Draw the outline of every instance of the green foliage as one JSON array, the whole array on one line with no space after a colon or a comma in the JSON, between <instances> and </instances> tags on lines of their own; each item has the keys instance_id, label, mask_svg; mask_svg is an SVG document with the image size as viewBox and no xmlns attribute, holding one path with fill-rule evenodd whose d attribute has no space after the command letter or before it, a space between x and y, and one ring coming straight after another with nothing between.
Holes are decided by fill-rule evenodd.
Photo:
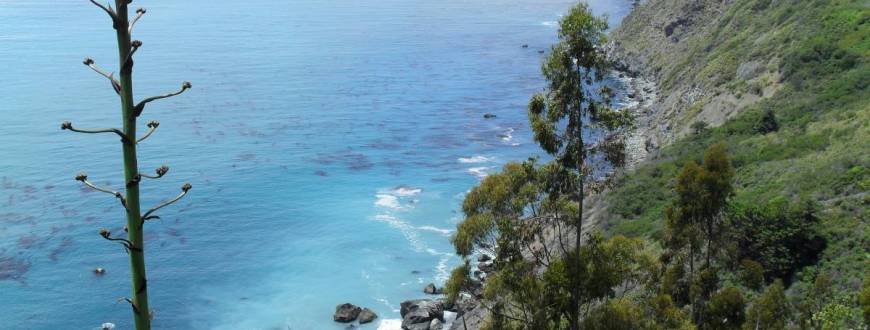
<instances>
[{"instance_id":1,"label":"green foliage","mask_svg":"<svg viewBox=\"0 0 870 330\"><path fill-rule=\"evenodd\" d=\"M782 282L778 280L765 289L763 293L755 299L746 314L746 322L743 329L767 329L776 330L785 328L790 317L790 309L784 291L784 287Z\"/></svg>"},{"instance_id":2,"label":"green foliage","mask_svg":"<svg viewBox=\"0 0 870 330\"><path fill-rule=\"evenodd\" d=\"M694 327L685 313L674 305L670 295L664 294L659 294L648 299L646 316L652 323L656 329L694 329Z\"/></svg>"},{"instance_id":3,"label":"green foliage","mask_svg":"<svg viewBox=\"0 0 870 330\"><path fill-rule=\"evenodd\" d=\"M451 271L451 275L445 283L444 288L444 293L446 294L447 302L450 304L454 304L463 290L467 290L471 284L470 273L470 266L467 260L464 264Z\"/></svg>"},{"instance_id":4,"label":"green foliage","mask_svg":"<svg viewBox=\"0 0 870 330\"><path fill-rule=\"evenodd\" d=\"M859 304L862 310L864 321L866 324L870 324L870 274L869 272L864 281L863 287L860 293L858 298L859 300Z\"/></svg>"},{"instance_id":5,"label":"green foliage","mask_svg":"<svg viewBox=\"0 0 870 330\"><path fill-rule=\"evenodd\" d=\"M819 329L826 330L853 329L861 328L864 325L861 308L855 308L853 303L849 297L842 297L841 299L823 306L821 310L812 316L812 319Z\"/></svg>"},{"instance_id":6,"label":"green foliage","mask_svg":"<svg viewBox=\"0 0 870 330\"><path fill-rule=\"evenodd\" d=\"M775 132L779 129L779 125L777 121L774 113L772 109L768 109L764 111L764 112L756 128L757 131L761 134L765 134Z\"/></svg>"},{"instance_id":7,"label":"green foliage","mask_svg":"<svg viewBox=\"0 0 870 330\"><path fill-rule=\"evenodd\" d=\"M647 329L651 328L645 324L641 309L634 303L627 299L612 299L601 305L595 308L583 322L583 328L591 330L626 330Z\"/></svg>"},{"instance_id":8,"label":"green foliage","mask_svg":"<svg viewBox=\"0 0 870 330\"><path fill-rule=\"evenodd\" d=\"M752 206L748 207L739 206L735 207L731 215L732 241L737 246L735 260L751 259L761 264L765 271L765 277L769 280L776 278L784 279L789 283L793 274L802 267L816 263L819 253L825 248L825 240L818 235L817 227L819 222L815 205L807 202L799 202L789 205L775 200L765 207Z\"/></svg>"},{"instance_id":9,"label":"green foliage","mask_svg":"<svg viewBox=\"0 0 870 330\"><path fill-rule=\"evenodd\" d=\"M739 329L745 320L745 315L744 310L746 303L742 295L738 289L729 287L721 290L712 295L708 304L705 323L707 329L718 330L735 329Z\"/></svg>"},{"instance_id":10,"label":"green foliage","mask_svg":"<svg viewBox=\"0 0 870 330\"><path fill-rule=\"evenodd\" d=\"M750 259L743 259L740 264L741 268L739 274L741 283L752 290L758 290L764 285L764 267L759 263Z\"/></svg>"}]
</instances>

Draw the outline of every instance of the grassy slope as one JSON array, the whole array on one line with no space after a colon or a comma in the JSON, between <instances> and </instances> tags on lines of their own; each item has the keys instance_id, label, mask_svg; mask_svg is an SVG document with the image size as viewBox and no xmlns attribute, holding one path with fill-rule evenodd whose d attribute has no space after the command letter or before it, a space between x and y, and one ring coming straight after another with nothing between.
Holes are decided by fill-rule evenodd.
<instances>
[{"instance_id":1,"label":"grassy slope","mask_svg":"<svg viewBox=\"0 0 870 330\"><path fill-rule=\"evenodd\" d=\"M699 160L706 146L719 141L727 142L736 169L739 188L735 197L738 202L763 203L775 199L792 199L801 195L811 197L824 205L822 230L829 242L819 265L803 270L802 278L809 281L819 270L833 275L836 283L844 287L857 287L870 265L870 197L867 193L870 188L870 0L736 0L717 20L707 24L707 30L688 41L686 55L657 60L670 62L657 75L666 92L675 79L694 79L698 83L738 93L754 84L778 84L775 94L754 104L719 127L685 137L662 149L655 157L621 179L616 189L607 196L610 216L605 225L611 233L656 237L661 230L662 210L672 197L673 178L686 161ZM739 64L753 60L776 64L780 81L742 81L735 76ZM763 110L773 110L780 125L780 131L764 135L754 129Z\"/></svg>"}]
</instances>

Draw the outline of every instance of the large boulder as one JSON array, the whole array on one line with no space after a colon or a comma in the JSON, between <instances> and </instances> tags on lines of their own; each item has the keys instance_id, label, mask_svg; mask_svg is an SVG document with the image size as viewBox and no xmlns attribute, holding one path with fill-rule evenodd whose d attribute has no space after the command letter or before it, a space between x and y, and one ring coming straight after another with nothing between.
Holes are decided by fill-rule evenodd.
<instances>
[{"instance_id":1,"label":"large boulder","mask_svg":"<svg viewBox=\"0 0 870 330\"><path fill-rule=\"evenodd\" d=\"M355 305L348 303L337 305L335 313L333 317L334 321L338 322L347 323L352 322L357 319L362 310L361 308Z\"/></svg>"},{"instance_id":2,"label":"large boulder","mask_svg":"<svg viewBox=\"0 0 870 330\"><path fill-rule=\"evenodd\" d=\"M443 320L444 306L442 302L425 299L420 299L418 300L410 300L401 303L400 313L403 319L402 322L402 328L408 330L428 330L430 322L434 319Z\"/></svg>"},{"instance_id":3,"label":"large boulder","mask_svg":"<svg viewBox=\"0 0 870 330\"><path fill-rule=\"evenodd\" d=\"M358 318L360 324L370 323L371 322L378 317L376 313L374 313L371 309L367 308L365 308L359 313Z\"/></svg>"}]
</instances>

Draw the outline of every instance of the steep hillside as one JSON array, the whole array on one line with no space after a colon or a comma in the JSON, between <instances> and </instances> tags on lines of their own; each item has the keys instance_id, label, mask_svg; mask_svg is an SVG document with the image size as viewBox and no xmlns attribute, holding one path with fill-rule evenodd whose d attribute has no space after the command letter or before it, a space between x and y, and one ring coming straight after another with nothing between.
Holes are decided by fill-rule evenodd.
<instances>
[{"instance_id":1,"label":"steep hillside","mask_svg":"<svg viewBox=\"0 0 870 330\"><path fill-rule=\"evenodd\" d=\"M855 0L650 0L641 5L611 34L621 56L630 67L658 83L660 96L641 121L641 130L653 150L647 161L621 178L617 187L603 199L608 208L602 225L613 233L657 238L660 233L664 207L673 197L673 179L686 161L699 160L706 147L719 141L726 142L737 173L738 188L733 203L761 205L805 197L821 204L822 229L828 245L817 265L806 268L797 275L798 288L813 281L818 274L828 274L840 288L857 289L870 264L870 196L866 195L870 185L870 1Z\"/></svg>"}]
</instances>

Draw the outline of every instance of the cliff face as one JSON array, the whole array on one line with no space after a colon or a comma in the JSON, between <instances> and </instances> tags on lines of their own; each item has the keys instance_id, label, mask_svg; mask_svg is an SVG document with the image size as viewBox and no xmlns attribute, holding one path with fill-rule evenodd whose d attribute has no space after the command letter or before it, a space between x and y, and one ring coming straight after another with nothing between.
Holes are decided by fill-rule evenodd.
<instances>
[{"instance_id":1,"label":"cliff face","mask_svg":"<svg viewBox=\"0 0 870 330\"><path fill-rule=\"evenodd\" d=\"M779 57L772 45L781 37L779 28L765 29L763 22L755 22L759 15L769 15L770 0L650 0L636 7L611 34L616 55L629 69L657 83L659 90L658 97L639 115L639 130L648 149L654 149L670 143L690 132L693 123L703 122L712 127L719 126L745 108L771 96L779 87Z\"/></svg>"}]
</instances>

